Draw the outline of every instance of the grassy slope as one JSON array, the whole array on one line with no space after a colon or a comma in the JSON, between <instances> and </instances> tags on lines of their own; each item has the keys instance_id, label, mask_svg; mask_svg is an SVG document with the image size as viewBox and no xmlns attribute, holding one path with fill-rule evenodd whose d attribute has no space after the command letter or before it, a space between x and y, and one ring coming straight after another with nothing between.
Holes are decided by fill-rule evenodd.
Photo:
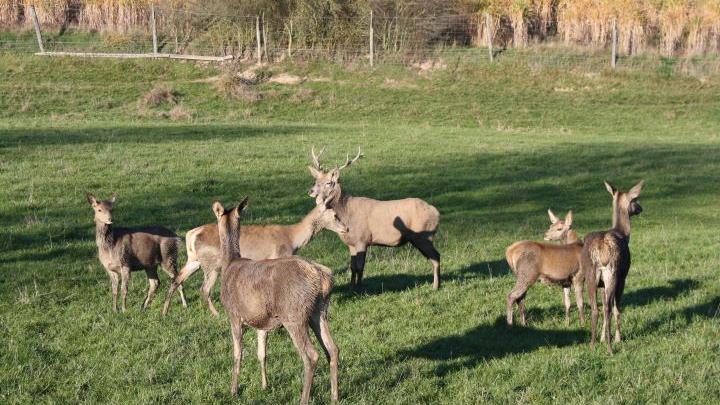
<instances>
[{"instance_id":1,"label":"grassy slope","mask_svg":"<svg viewBox=\"0 0 720 405\"><path fill-rule=\"evenodd\" d=\"M210 200L236 201L242 194L252 196L248 221L290 223L313 207L305 192L312 182L305 169L310 145L328 145L327 162L339 161L360 144L368 157L342 176L347 192L384 199L418 195L437 206L443 215L438 247L443 255L444 286L438 293L430 290L430 266L411 248L371 250L366 276L367 293L357 297L348 290L347 251L333 234L323 234L301 253L335 269L337 285L332 308L332 329L341 351L341 396L347 403L414 402L706 402L720 398L718 243L720 164L720 82L713 76L702 80L644 72L595 73L584 70L527 68L508 58L492 68L461 64L426 76L390 67L370 72L312 65L287 69L315 78L299 86L261 85L265 100L255 104L225 99L203 80L219 73L212 69L164 61L103 61L0 56L0 262L0 401L25 402L32 398L59 401L228 401L231 348L226 316L214 320L198 301L199 275L189 281L187 311L175 305L168 319L159 318L160 298L148 313L138 311L146 285L145 274L134 273L127 314L111 314L107 277L95 257L92 220L82 192L119 193L116 216L120 224L161 223L183 233L196 225L211 222ZM633 222L633 263L626 290L622 343L613 357L587 348L588 328L564 326L560 290L537 285L527 295L531 327L507 329L501 325L506 294L514 283L503 260L505 247L516 239L538 239L547 224L545 209L574 210L580 234L610 226L610 200L601 183L608 178L625 189L642 177L647 181L641 201L646 211ZM272 334L269 351L270 390L261 392L253 332L246 334L242 402L293 403L299 395L301 364L284 332ZM167 83L179 92L183 107L194 112L193 122L159 119L156 111L138 111L137 100L157 83ZM314 399L326 403L329 397L327 365L322 361L315 382Z\"/></svg>"}]
</instances>

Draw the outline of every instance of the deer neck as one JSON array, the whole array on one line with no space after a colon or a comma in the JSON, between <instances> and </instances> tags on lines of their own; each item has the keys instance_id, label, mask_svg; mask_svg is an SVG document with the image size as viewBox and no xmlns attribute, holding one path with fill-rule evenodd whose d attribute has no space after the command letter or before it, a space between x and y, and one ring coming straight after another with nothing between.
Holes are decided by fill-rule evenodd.
<instances>
[{"instance_id":1,"label":"deer neck","mask_svg":"<svg viewBox=\"0 0 720 405\"><path fill-rule=\"evenodd\" d=\"M333 208L336 214L342 221L346 221L348 216L347 203L350 197L342 192L340 184L337 185L337 190L331 201L328 203L329 207Z\"/></svg>"},{"instance_id":2,"label":"deer neck","mask_svg":"<svg viewBox=\"0 0 720 405\"><path fill-rule=\"evenodd\" d=\"M562 240L564 244L571 244L577 242L579 239L576 232L574 230L570 229L563 234L563 238Z\"/></svg>"},{"instance_id":3,"label":"deer neck","mask_svg":"<svg viewBox=\"0 0 720 405\"><path fill-rule=\"evenodd\" d=\"M111 224L107 224L99 221L95 221L96 229L96 243L99 251L106 251L110 250L114 243L114 238L113 229Z\"/></svg>"},{"instance_id":4,"label":"deer neck","mask_svg":"<svg viewBox=\"0 0 720 405\"><path fill-rule=\"evenodd\" d=\"M613 228L623 234L624 236L629 237L631 232L630 218L629 214L626 209L624 209L618 205L616 199L613 202Z\"/></svg>"},{"instance_id":5,"label":"deer neck","mask_svg":"<svg viewBox=\"0 0 720 405\"><path fill-rule=\"evenodd\" d=\"M294 251L300 249L308 244L316 234L320 232L321 228L318 222L318 218L321 213L321 208L317 206L298 223L291 226L291 238Z\"/></svg>"},{"instance_id":6,"label":"deer neck","mask_svg":"<svg viewBox=\"0 0 720 405\"><path fill-rule=\"evenodd\" d=\"M232 261L241 257L239 245L240 231L239 226L235 227L235 230L230 224L228 220L222 221L218 224L221 258L223 264L222 269L228 266Z\"/></svg>"}]
</instances>

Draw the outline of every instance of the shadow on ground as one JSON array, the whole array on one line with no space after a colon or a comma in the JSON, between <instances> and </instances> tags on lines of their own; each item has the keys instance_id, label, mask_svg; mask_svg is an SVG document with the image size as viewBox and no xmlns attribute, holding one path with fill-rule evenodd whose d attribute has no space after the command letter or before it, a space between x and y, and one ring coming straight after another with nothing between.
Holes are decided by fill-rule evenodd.
<instances>
[{"instance_id":1,"label":"shadow on ground","mask_svg":"<svg viewBox=\"0 0 720 405\"><path fill-rule=\"evenodd\" d=\"M587 332L579 329L569 330L544 330L520 326L506 327L504 316L499 316L492 325L481 324L459 335L441 337L413 349L400 351L398 357L408 357L428 359L442 362L435 370L435 375L442 376L466 368L472 368L485 361L504 357L513 354L528 353L543 347L565 347L585 342L587 338Z\"/></svg>"},{"instance_id":2,"label":"shadow on ground","mask_svg":"<svg viewBox=\"0 0 720 405\"><path fill-rule=\"evenodd\" d=\"M417 269L418 274L407 274L371 275L363 278L363 284L359 291L354 291L348 282L334 286L333 294L341 301L358 296L366 295L370 296L403 291L425 285L431 285L433 281L432 270L429 263L422 269ZM453 272L441 273L441 284L451 281L463 281L469 279L503 276L509 273L504 259L477 263ZM344 273L345 268L335 271L335 275Z\"/></svg>"}]
</instances>

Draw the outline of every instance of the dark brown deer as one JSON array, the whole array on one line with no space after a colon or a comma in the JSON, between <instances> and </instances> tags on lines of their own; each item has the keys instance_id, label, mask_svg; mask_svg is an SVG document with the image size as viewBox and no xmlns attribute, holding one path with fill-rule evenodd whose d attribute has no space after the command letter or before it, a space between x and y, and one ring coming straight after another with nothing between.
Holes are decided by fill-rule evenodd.
<instances>
[{"instance_id":1,"label":"dark brown deer","mask_svg":"<svg viewBox=\"0 0 720 405\"><path fill-rule=\"evenodd\" d=\"M218 221L218 233L220 244L222 267L221 301L230 318L233 342L234 364L232 372L231 394L236 395L238 386L238 376L242 361L244 325L266 332L283 326L288 332L303 361L304 367L304 379L301 402L306 405L309 401L312 382L318 359L318 355L309 338L309 327L315 333L330 363L331 397L333 401L338 401L338 350L330 334L327 313L332 285L332 274L329 268L296 256L284 258L258 261L242 258L240 216L247 203L247 197L237 207L227 210L217 200L212 207Z\"/></svg>"},{"instance_id":2,"label":"dark brown deer","mask_svg":"<svg viewBox=\"0 0 720 405\"><path fill-rule=\"evenodd\" d=\"M513 325L513 307L516 303L520 313L522 326L526 326L526 318L524 301L528 288L538 280L544 283L558 284L568 289L565 294L566 318L566 324L569 324L569 286L574 286L579 314L580 324L584 323L582 291L583 276L580 270L580 255L583 247L582 242L578 240L575 232L571 230L572 220L572 211L568 212L564 221L558 220L550 210L548 212L553 223L545 234L545 240L561 239L564 243L560 245L530 241L523 241L515 242L506 249L506 258L511 270L517 278L515 286L507 297L507 325Z\"/></svg>"},{"instance_id":3,"label":"dark brown deer","mask_svg":"<svg viewBox=\"0 0 720 405\"><path fill-rule=\"evenodd\" d=\"M99 201L91 193L85 193L88 202L94 210L94 219L96 226L96 241L99 259L110 278L113 298L112 310L117 312L117 304L118 284L120 284L121 296L121 311L126 311L126 298L129 279L132 271L145 270L148 277L149 287L142 308L147 308L152 301L159 284L159 278L156 270L159 264L173 281L177 271L177 258L179 239L173 232L166 228L158 226L135 228L122 228L113 226L113 207L117 197L113 194L109 200ZM187 306L184 295L180 288L180 298L183 306Z\"/></svg>"},{"instance_id":4,"label":"dark brown deer","mask_svg":"<svg viewBox=\"0 0 720 405\"><path fill-rule=\"evenodd\" d=\"M327 229L342 235L347 232L347 228L337 217L334 210L328 208L324 202L318 205L298 223L290 225L244 225L240 240L240 249L243 253L243 257L253 260L273 259L295 255L301 249L305 246L323 229ZM187 254L187 261L171 286L167 293L163 310L163 315L167 314L172 296L176 288L180 285L201 267L205 276L201 289L202 298L214 316L219 315L211 300L211 292L216 281L221 267L221 255L217 224L213 223L200 226L187 232L185 237Z\"/></svg>"},{"instance_id":5,"label":"dark brown deer","mask_svg":"<svg viewBox=\"0 0 720 405\"><path fill-rule=\"evenodd\" d=\"M311 152L313 165L308 167L315 180L313 187L309 190L309 195L319 201L328 201L342 222L348 226L350 232L339 236L349 249L351 258L351 285L356 289L360 287L362 282L367 249L372 245L394 247L410 242L416 248L433 264L433 289L440 288L440 253L434 248L433 239L439 224L439 213L437 209L423 200L415 198L387 201L381 201L363 197L355 197L343 193L340 182L340 171L354 163L364 155L360 151L352 160L348 157L343 165L330 170L324 170L313 148Z\"/></svg>"},{"instance_id":6,"label":"dark brown deer","mask_svg":"<svg viewBox=\"0 0 720 405\"><path fill-rule=\"evenodd\" d=\"M612 230L591 233L586 236L581 258L582 270L585 274L591 309L591 347L595 346L597 318L599 314L596 296L598 287L601 281L604 287L603 302L603 325L601 333L601 339L607 342L607 352L612 354L612 344L610 340L610 308L613 312L615 325L615 342L621 342L620 327L620 306L626 280L631 263L631 256L629 247L631 228L630 216L639 215L643 210L637 200L642 190L644 182L640 181L627 192L623 192L618 190L608 182L603 183L613 199Z\"/></svg>"}]
</instances>

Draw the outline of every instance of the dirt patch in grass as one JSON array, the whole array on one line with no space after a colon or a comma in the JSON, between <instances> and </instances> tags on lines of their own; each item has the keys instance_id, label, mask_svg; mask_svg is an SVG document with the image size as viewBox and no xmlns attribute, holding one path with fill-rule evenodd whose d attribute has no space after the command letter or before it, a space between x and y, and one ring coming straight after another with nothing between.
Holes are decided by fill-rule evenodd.
<instances>
[{"instance_id":1,"label":"dirt patch in grass","mask_svg":"<svg viewBox=\"0 0 720 405\"><path fill-rule=\"evenodd\" d=\"M160 84L162 85L157 85L151 90L140 98L137 105L142 109L149 108L154 108L165 105L176 105L179 101L179 96L177 92L168 86Z\"/></svg>"},{"instance_id":2,"label":"dirt patch in grass","mask_svg":"<svg viewBox=\"0 0 720 405\"><path fill-rule=\"evenodd\" d=\"M233 74L225 74L218 78L213 85L217 90L227 98L232 98L242 100L249 103L255 103L261 101L264 97L263 93L255 89L253 84L251 84L245 79Z\"/></svg>"}]
</instances>

